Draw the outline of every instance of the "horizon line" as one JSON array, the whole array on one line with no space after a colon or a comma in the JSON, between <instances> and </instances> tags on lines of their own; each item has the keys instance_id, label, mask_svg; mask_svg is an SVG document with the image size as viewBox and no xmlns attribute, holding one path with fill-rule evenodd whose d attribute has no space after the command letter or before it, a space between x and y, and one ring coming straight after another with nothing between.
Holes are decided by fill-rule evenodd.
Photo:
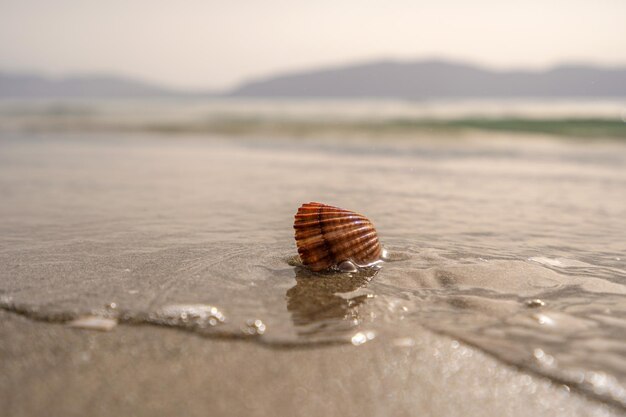
<instances>
[{"instance_id":1,"label":"horizon line","mask_svg":"<svg viewBox=\"0 0 626 417\"><path fill-rule=\"evenodd\" d=\"M83 79L105 78L138 83L154 88L165 90L171 93L225 94L248 83L262 81L285 76L300 75L330 70L338 70L367 65L388 64L437 63L471 67L477 69L496 73L521 72L540 73L566 67L590 67L606 70L617 70L626 69L626 63L615 64L601 63L596 61L580 59L564 60L541 66L510 66L504 67L477 62L468 59L448 58L438 55L432 55L419 58L382 57L366 59L357 59L349 61L274 71L274 72L244 78L228 87L218 88L213 88L201 86L193 87L177 87L163 82L151 80L146 77L113 71L99 70L93 71L56 73L47 71L29 69L13 70L0 67L0 75L19 76L25 77L29 76L43 78L52 81L65 81L75 79Z\"/></svg>"}]
</instances>

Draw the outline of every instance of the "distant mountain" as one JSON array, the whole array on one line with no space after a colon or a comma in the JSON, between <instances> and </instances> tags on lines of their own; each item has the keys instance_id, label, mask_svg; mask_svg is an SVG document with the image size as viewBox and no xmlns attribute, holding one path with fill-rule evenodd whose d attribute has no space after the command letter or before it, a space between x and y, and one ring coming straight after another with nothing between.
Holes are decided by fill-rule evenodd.
<instances>
[{"instance_id":1,"label":"distant mountain","mask_svg":"<svg viewBox=\"0 0 626 417\"><path fill-rule=\"evenodd\" d=\"M79 76L63 78L52 78L35 75L0 73L0 97L32 98L45 97L55 98L60 97L95 97L99 98L114 97L155 97L173 95L178 94L174 91L163 88L143 82L127 78L108 76Z\"/></svg>"},{"instance_id":2,"label":"distant mountain","mask_svg":"<svg viewBox=\"0 0 626 417\"><path fill-rule=\"evenodd\" d=\"M427 61L403 62L385 61L283 74L244 83L234 89L218 95L223 97L300 98L389 98L412 99L499 98L561 98L626 97L626 68L605 68L586 65L559 66L545 71L516 70L512 71L497 71L466 64L431 60ZM52 78L34 75L0 73L0 97L82 97L103 98L124 97L217 96L206 92L182 92L127 78L108 76L81 76L62 78Z\"/></svg>"},{"instance_id":3,"label":"distant mountain","mask_svg":"<svg viewBox=\"0 0 626 417\"><path fill-rule=\"evenodd\" d=\"M232 96L253 97L318 97L341 98L402 98L406 99L463 98L548 97L557 98L592 97L626 97L626 68L604 68L582 65L559 66L545 71L516 70L512 71L496 71L470 65L441 61L398 62L385 61L343 67L291 73L245 83L228 94Z\"/></svg>"}]
</instances>

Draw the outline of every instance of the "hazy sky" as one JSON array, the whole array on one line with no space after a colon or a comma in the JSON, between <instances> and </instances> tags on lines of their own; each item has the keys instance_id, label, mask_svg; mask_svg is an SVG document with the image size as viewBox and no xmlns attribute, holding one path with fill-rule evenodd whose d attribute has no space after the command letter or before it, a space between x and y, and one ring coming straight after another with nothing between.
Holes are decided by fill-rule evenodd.
<instances>
[{"instance_id":1,"label":"hazy sky","mask_svg":"<svg viewBox=\"0 0 626 417\"><path fill-rule=\"evenodd\" d=\"M626 64L626 0L488 0L454 1L450 0L408 1L326 0L304 1L286 0L230 1L92 0L0 0L0 69L38 71L55 75L59 74L92 72L130 75L177 87L225 88L243 80L282 71L384 58L414 59L432 56L472 61L500 67L543 67L560 61L590 61L609 65Z\"/></svg>"}]
</instances>

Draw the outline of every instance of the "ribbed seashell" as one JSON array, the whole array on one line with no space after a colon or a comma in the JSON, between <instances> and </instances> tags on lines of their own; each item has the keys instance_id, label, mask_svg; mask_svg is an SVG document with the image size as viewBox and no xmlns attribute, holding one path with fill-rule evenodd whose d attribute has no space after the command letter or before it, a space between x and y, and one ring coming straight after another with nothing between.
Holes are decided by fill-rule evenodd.
<instances>
[{"instance_id":1,"label":"ribbed seashell","mask_svg":"<svg viewBox=\"0 0 626 417\"><path fill-rule=\"evenodd\" d=\"M347 260L359 266L368 266L382 259L383 251L376 231L372 223L363 215L347 210L315 202L301 205L295 217L294 227L297 247L302 263L313 271L321 271L338 266Z\"/></svg>"}]
</instances>

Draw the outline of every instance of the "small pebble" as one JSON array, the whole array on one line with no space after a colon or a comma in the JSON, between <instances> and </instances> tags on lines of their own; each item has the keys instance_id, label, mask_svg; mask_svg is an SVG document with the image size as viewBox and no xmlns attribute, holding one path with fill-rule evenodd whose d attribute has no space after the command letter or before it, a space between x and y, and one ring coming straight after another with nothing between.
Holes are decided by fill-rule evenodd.
<instances>
[{"instance_id":1,"label":"small pebble","mask_svg":"<svg viewBox=\"0 0 626 417\"><path fill-rule=\"evenodd\" d=\"M109 331L117 326L117 320L103 317L95 316L83 316L69 322L66 324L70 327L92 330L105 331Z\"/></svg>"},{"instance_id":2,"label":"small pebble","mask_svg":"<svg viewBox=\"0 0 626 417\"><path fill-rule=\"evenodd\" d=\"M526 301L526 306L530 308L536 308L545 306L546 304L543 300L539 299L534 299Z\"/></svg>"},{"instance_id":3,"label":"small pebble","mask_svg":"<svg viewBox=\"0 0 626 417\"><path fill-rule=\"evenodd\" d=\"M371 331L368 331L364 332L359 332L354 335L351 339L352 344L356 346L362 345L363 344L374 339L375 337L375 333Z\"/></svg>"},{"instance_id":4,"label":"small pebble","mask_svg":"<svg viewBox=\"0 0 626 417\"><path fill-rule=\"evenodd\" d=\"M251 335L263 335L266 330L266 326L261 320L257 319L255 320L247 320L244 327L242 327L242 331L246 334Z\"/></svg>"}]
</instances>

